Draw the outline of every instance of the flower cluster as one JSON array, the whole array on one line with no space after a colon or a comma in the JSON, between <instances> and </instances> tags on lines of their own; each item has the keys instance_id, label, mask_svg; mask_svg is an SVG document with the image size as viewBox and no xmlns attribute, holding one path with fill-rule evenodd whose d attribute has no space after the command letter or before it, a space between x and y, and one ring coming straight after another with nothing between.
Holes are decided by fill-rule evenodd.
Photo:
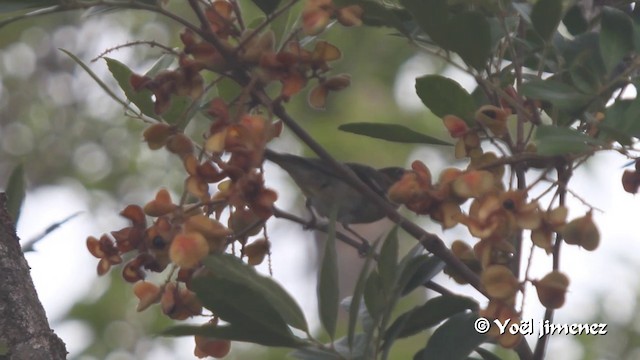
<instances>
[{"instance_id":1,"label":"flower cluster","mask_svg":"<svg viewBox=\"0 0 640 360\"><path fill-rule=\"evenodd\" d=\"M515 298L524 285L512 271L511 262L516 251L512 240L525 230L530 231L532 243L551 254L556 242L563 238L565 243L578 245L587 250L595 250L599 241L599 235L590 214L567 223L568 210L564 205L542 211L537 200L529 201L529 189L506 189L503 182L504 166L493 152L484 152L481 146L483 134L492 133L493 138L500 139L506 137L510 110L486 104L475 112L474 121L468 122L454 115L443 116L443 121L451 136L458 140L454 149L458 158L467 157L470 161L466 170L450 168L444 170L434 185L430 171L424 163L416 160L412 165L412 170L390 188L388 194L390 199L419 214L427 214L445 229L461 224L478 240L473 247L459 240L452 243L452 253L479 275L483 286L490 299L488 306L482 312L481 316L502 320L510 319L514 322L519 322L519 315L515 309ZM565 275L556 270L539 280L527 280L536 288L541 303L548 308L562 307L569 282ZM495 333L501 346L509 348L515 347L521 339L520 335ZM444 270L461 284L467 282L450 267ZM462 211L461 205L470 200L467 213Z\"/></svg>"}]
</instances>

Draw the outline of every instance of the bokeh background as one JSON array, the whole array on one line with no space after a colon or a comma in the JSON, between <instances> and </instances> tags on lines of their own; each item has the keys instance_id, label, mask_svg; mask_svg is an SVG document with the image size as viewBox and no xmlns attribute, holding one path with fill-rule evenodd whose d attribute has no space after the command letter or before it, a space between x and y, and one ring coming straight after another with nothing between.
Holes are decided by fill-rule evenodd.
<instances>
[{"instance_id":1,"label":"bokeh background","mask_svg":"<svg viewBox=\"0 0 640 360\"><path fill-rule=\"evenodd\" d=\"M151 152L140 139L144 123L126 117L123 108L112 100L81 68L59 49L68 50L90 66L97 75L117 91L103 60L91 61L105 50L136 40L150 40L176 47L181 27L154 14L138 11L92 13L72 12L28 19L0 28L0 190L14 167L23 163L28 181L28 192L17 229L22 241L28 241L51 225L76 212L82 213L36 244L35 251L27 253L34 281L53 328L67 345L70 359L192 359L193 340L156 337L154 333L170 325L156 307L138 314L130 286L120 279L119 268L102 278L96 277L96 260L86 250L84 240L127 225L117 214L127 204L145 204L161 186L179 195L183 182L180 162L163 151ZM448 148L395 144L339 132L337 126L349 122L395 122L446 140L447 136L439 120L431 115L414 94L414 78L429 73L440 73L455 78L472 91L473 80L419 51L387 29L342 28L337 25L326 34L326 39L340 47L344 59L334 65L335 73L350 73L353 80L351 87L330 97L328 109L322 112L309 109L304 94L287 105L291 114L339 160L363 162L377 167L409 164L417 158L428 164L434 174L451 164L462 167L466 164L454 160ZM547 358L580 359L640 359L640 318L638 314L640 251L637 223L638 199L622 191L620 179L626 160L613 154L597 155L577 172L570 186L574 192L600 210L593 214L602 234L602 243L596 253L565 247L562 254L562 268L572 279L566 306L556 313L555 323L607 322L609 333L605 336L553 336ZM273 277L287 288L300 303L320 336L315 302L316 250L321 237L280 220L270 220ZM304 214L300 194L282 171L267 164L266 173L268 184L279 191L279 207ZM140 73L149 69L162 50L145 46L135 46L108 53ZM229 359L282 359L288 351L234 343ZM398 342L392 359L408 359L427 341L424 334ZM355 251L343 248L341 267L345 289L357 272ZM275 149L302 154L309 152L287 132L271 144ZM458 238L471 241L467 232L457 228L443 233L439 227L426 220L416 220L450 242ZM533 291L527 291L525 319L539 320L544 316ZM551 266L543 252L534 251L532 278L542 276ZM570 218L581 216L588 209L577 197L569 196ZM169 8L188 19L193 17L180 2L170 2ZM436 281L473 296L473 291L453 285L444 275ZM401 305L405 310L423 300L426 294L418 294ZM248 19L256 18L259 13L246 2ZM405 250L415 243L411 238L401 238ZM386 225L377 228L361 230L380 235ZM503 352L505 358L513 358L513 353Z\"/></svg>"}]
</instances>

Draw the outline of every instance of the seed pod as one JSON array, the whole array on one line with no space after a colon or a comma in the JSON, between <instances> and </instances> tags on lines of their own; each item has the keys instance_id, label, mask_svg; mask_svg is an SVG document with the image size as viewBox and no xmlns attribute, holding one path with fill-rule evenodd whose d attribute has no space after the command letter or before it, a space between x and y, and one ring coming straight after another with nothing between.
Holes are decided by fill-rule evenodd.
<instances>
[{"instance_id":1,"label":"seed pod","mask_svg":"<svg viewBox=\"0 0 640 360\"><path fill-rule=\"evenodd\" d=\"M599 232L592 218L592 214L590 210L585 216L575 219L570 222L563 228L562 233L567 244L577 245L582 247L586 250L591 251L595 250L599 246L600 237Z\"/></svg>"},{"instance_id":2,"label":"seed pod","mask_svg":"<svg viewBox=\"0 0 640 360\"><path fill-rule=\"evenodd\" d=\"M510 269L502 265L492 265L484 270L481 276L481 281L490 297L492 298L505 300L513 297L519 289L519 283L517 278L513 274Z\"/></svg>"},{"instance_id":3,"label":"seed pod","mask_svg":"<svg viewBox=\"0 0 640 360\"><path fill-rule=\"evenodd\" d=\"M568 277L562 273L554 270L540 280L534 280L532 283L536 288L540 302L546 307L552 309L560 308L564 304L569 281Z\"/></svg>"}]
</instances>

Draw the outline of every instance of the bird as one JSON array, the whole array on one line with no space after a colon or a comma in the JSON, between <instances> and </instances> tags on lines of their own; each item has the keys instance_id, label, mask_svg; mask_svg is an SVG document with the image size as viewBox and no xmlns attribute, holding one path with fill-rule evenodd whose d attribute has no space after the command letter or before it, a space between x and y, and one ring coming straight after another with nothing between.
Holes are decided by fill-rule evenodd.
<instances>
[{"instance_id":1,"label":"bird","mask_svg":"<svg viewBox=\"0 0 640 360\"><path fill-rule=\"evenodd\" d=\"M337 205L336 221L346 228L351 224L362 224L374 222L386 217L386 212L372 201L368 196L363 194L344 181L331 165L323 160L316 158L310 158L289 154L279 153L266 148L264 155L266 159L276 164L288 173L304 194L307 200L307 207L322 217L328 218ZM359 179L373 190L377 194L386 199L386 194L389 187L399 180L406 171L400 167L389 167L378 169L365 165L356 163L345 163L356 175ZM397 204L392 204L397 208Z\"/></svg>"}]
</instances>

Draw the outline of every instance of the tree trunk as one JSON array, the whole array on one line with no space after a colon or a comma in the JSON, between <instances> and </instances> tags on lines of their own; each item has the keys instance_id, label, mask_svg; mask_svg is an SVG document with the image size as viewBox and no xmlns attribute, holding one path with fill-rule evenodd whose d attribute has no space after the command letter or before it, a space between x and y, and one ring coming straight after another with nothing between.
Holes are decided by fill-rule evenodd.
<instances>
[{"instance_id":1,"label":"tree trunk","mask_svg":"<svg viewBox=\"0 0 640 360\"><path fill-rule=\"evenodd\" d=\"M65 345L50 327L44 310L39 300L30 275L30 270L19 243L15 230L14 223L6 209L7 199L5 193L0 193L0 359L23 360L50 360L65 359L67 353ZM60 289L62 295L65 289Z\"/></svg>"}]
</instances>

